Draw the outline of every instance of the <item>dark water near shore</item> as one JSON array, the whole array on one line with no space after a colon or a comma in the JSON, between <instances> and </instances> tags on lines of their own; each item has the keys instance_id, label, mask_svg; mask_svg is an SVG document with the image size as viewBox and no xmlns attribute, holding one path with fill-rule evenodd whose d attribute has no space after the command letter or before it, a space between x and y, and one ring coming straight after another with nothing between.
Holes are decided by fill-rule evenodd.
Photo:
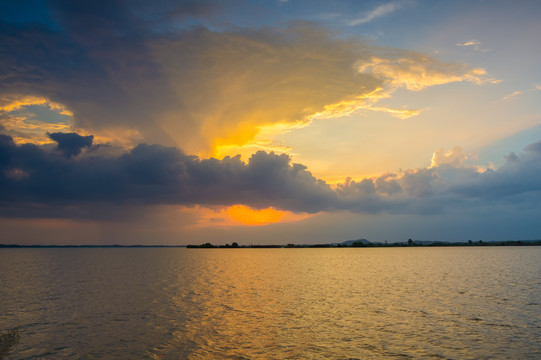
<instances>
[{"instance_id":1,"label":"dark water near shore","mask_svg":"<svg viewBox=\"0 0 541 360\"><path fill-rule=\"evenodd\" d=\"M186 249L182 248L0 249L0 333L18 327L19 341L11 347L6 359L50 358L91 359L111 358L126 359L395 359L541 359L541 247L465 247L458 248L301 249Z\"/></svg>"}]
</instances>

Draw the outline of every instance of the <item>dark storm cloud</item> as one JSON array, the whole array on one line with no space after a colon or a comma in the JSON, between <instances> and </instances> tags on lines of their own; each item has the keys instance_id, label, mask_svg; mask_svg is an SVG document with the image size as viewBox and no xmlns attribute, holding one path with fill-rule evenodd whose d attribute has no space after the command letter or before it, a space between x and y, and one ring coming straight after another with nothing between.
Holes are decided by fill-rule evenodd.
<instances>
[{"instance_id":1,"label":"dark storm cloud","mask_svg":"<svg viewBox=\"0 0 541 360\"><path fill-rule=\"evenodd\" d=\"M136 205L165 204L179 204L228 205L240 203L255 207L274 206L295 211L315 212L328 207L335 195L328 185L312 176L303 165L291 164L288 156L257 152L246 164L238 157L221 159L202 159L186 155L176 148L153 145L141 144L121 156L92 155L93 148L88 149L84 156L67 157L46 146L37 146L32 144L16 145L9 136L0 135L1 205L3 216L10 216L10 209L26 204L34 208L39 204L46 215L49 207L76 205L115 204Z\"/></svg>"},{"instance_id":2,"label":"dark storm cloud","mask_svg":"<svg viewBox=\"0 0 541 360\"><path fill-rule=\"evenodd\" d=\"M533 199L538 199L541 188L541 141L525 146L524 153L517 155L514 152L507 156L504 164L496 170L488 169L486 172L473 174L451 189L461 195L488 200L493 200L505 198L509 201L514 201L513 197L522 194L530 194Z\"/></svg>"},{"instance_id":3,"label":"dark storm cloud","mask_svg":"<svg viewBox=\"0 0 541 360\"><path fill-rule=\"evenodd\" d=\"M69 157L80 154L84 147L92 147L93 137L92 135L88 136L82 136L76 133L62 133L59 132L55 133L49 133L48 135L53 141L57 142L57 149L61 151L66 157Z\"/></svg>"},{"instance_id":4,"label":"dark storm cloud","mask_svg":"<svg viewBox=\"0 0 541 360\"><path fill-rule=\"evenodd\" d=\"M345 210L364 213L395 212L431 213L466 201L480 204L497 201L519 202L524 194L530 194L529 201L540 198L541 188L538 180L541 173L541 142L528 146L524 154L511 156L502 168L479 173L473 169L447 165L426 169L410 170L399 176L388 174L376 179L349 180L335 188L316 178L302 165L292 163L287 155L261 152L255 153L246 164L237 157L220 159L203 159L185 154L177 148L158 145L141 144L121 155L104 155L91 146L78 156L65 156L49 146L37 146L32 144L16 145L9 136L0 135L0 210L3 216L23 216L91 217L112 205L121 212L135 206L174 204L181 205L221 205L243 204L256 208L274 207L278 209L300 212L338 211ZM81 149L81 142L86 141L85 146L92 140L81 136L78 144L68 149Z\"/></svg>"}]
</instances>

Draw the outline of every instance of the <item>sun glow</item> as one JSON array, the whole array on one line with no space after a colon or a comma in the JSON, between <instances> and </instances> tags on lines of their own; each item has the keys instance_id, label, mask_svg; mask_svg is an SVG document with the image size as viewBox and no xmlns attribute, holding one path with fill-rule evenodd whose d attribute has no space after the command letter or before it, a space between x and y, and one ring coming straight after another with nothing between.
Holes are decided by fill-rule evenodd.
<instances>
[{"instance_id":1,"label":"sun glow","mask_svg":"<svg viewBox=\"0 0 541 360\"><path fill-rule=\"evenodd\" d=\"M281 142L274 141L276 136L292 130L301 128L307 125L307 124L300 122L295 123L283 123L271 124L257 127L257 133L252 140L245 142L241 144L237 143L232 143L222 139L215 139L212 156L221 159L227 156L235 156L240 154L243 159L249 159L251 155L261 150L266 152L270 152L292 154L292 148Z\"/></svg>"},{"instance_id":2,"label":"sun glow","mask_svg":"<svg viewBox=\"0 0 541 360\"><path fill-rule=\"evenodd\" d=\"M212 208L196 206L188 208L186 207L181 208L181 213L193 216L199 220L192 226L196 228L221 227L227 227L262 226L280 223L291 223L304 220L314 215L305 213L296 213L288 211L277 210L272 207L264 209L257 210L241 204L238 204L227 207L216 207Z\"/></svg>"},{"instance_id":3,"label":"sun glow","mask_svg":"<svg viewBox=\"0 0 541 360\"><path fill-rule=\"evenodd\" d=\"M276 210L272 207L267 208L259 210L253 209L244 205L234 205L227 208L227 214L235 221L244 225L249 225L254 226L261 225L265 225L278 222L283 219L287 212L283 211Z\"/></svg>"}]
</instances>

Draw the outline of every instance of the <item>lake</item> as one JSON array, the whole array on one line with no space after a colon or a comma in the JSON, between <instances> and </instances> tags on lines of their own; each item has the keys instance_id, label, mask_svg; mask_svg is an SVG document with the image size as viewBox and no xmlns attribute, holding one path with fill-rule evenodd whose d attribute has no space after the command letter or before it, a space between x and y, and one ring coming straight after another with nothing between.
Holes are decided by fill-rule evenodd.
<instances>
[{"instance_id":1,"label":"lake","mask_svg":"<svg viewBox=\"0 0 541 360\"><path fill-rule=\"evenodd\" d=\"M541 359L541 246L523 247L472 247L247 249L123 248L48 248L0 249L0 333L18 332L18 342L2 353L5 359L102 359L468 359Z\"/></svg>"}]
</instances>

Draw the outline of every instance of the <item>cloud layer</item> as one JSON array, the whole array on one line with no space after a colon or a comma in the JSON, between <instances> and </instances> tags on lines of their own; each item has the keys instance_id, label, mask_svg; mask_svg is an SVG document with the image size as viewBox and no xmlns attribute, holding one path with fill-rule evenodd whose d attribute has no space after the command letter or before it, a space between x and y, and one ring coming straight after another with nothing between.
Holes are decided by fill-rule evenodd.
<instances>
[{"instance_id":1,"label":"cloud layer","mask_svg":"<svg viewBox=\"0 0 541 360\"><path fill-rule=\"evenodd\" d=\"M439 153L431 167L356 181L350 179L334 188L313 176L304 165L292 163L286 154L256 152L246 164L236 157L202 159L185 154L177 148L158 145L140 144L123 154L117 156L102 145L91 145L92 139L72 134L52 135L58 146L26 144L16 145L10 136L0 135L0 212L3 217L72 217L91 218L108 206L116 206L128 211L133 206L162 205L170 204L181 205L225 206L240 204L259 209L271 207L276 209L307 213L344 211L363 213L396 212L430 213L465 203L469 206L489 204L493 202L529 203L539 201L541 193L541 185L538 180L541 173L541 141L527 146L523 155L510 154L504 166L498 169L481 171L461 164L463 157L461 149L454 149L446 154Z\"/></svg>"},{"instance_id":2,"label":"cloud layer","mask_svg":"<svg viewBox=\"0 0 541 360\"><path fill-rule=\"evenodd\" d=\"M34 99L34 103L47 104L73 116L73 130L101 137L129 138L133 145L140 141L178 146L188 153L210 155L223 145L241 146L252 141L262 128L278 126L282 129L309 123L314 116L327 117L340 116L361 108L383 111L404 118L418 114L420 110L394 109L373 105L400 87L416 91L430 86L460 81L484 82L487 76L482 69L472 69L466 66L442 63L431 57L396 49L382 49L358 39L344 39L313 24L299 21L272 28L213 26L212 20L221 12L220 6L211 2L134 2L113 1L84 4L67 1L50 1L48 10L51 16L45 24L0 22L0 42L5 45L0 50L0 105L4 112L21 105L21 99ZM3 116L0 120L11 135L17 135L14 117ZM397 5L390 3L370 16L379 16L395 9ZM191 26L195 20L207 19L206 25Z\"/></svg>"}]
</instances>

